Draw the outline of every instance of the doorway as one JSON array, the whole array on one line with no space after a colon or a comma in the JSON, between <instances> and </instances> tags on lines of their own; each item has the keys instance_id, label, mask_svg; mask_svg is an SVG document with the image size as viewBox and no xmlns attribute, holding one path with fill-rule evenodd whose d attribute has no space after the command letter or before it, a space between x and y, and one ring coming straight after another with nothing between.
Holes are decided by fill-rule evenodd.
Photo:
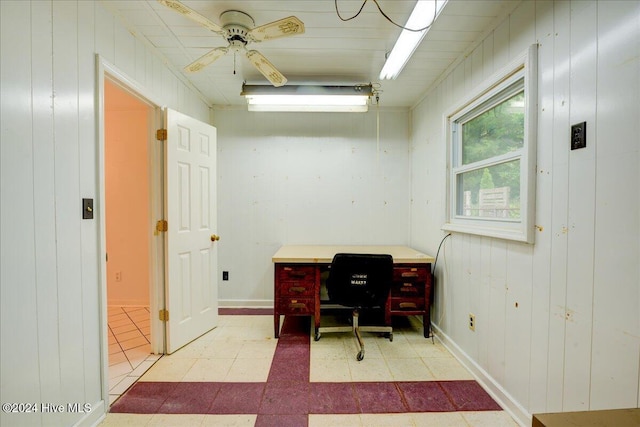
<instances>
[{"instance_id":1,"label":"doorway","mask_svg":"<svg viewBox=\"0 0 640 427\"><path fill-rule=\"evenodd\" d=\"M215 327L218 319L217 296L217 239L216 173L217 133L214 127L169 108L162 108L151 93L98 55L98 122L99 136L98 163L100 183L98 213L100 231L102 340L103 398L113 402L116 394L111 397L109 379L109 341L108 312L110 283L122 284L136 274L140 283L147 282L147 294L143 289L133 296L125 294L120 298L132 306L148 296L149 323L148 336L151 356L115 391L124 391L138 379L141 372L164 354L170 354ZM135 254L148 250L146 258L132 255L134 265L148 271L148 278L125 263L117 265L108 247L116 237L110 236L108 188L112 184L106 169L118 159L108 153L107 134L114 132L107 122L108 110L116 110L131 102L135 103L126 107L128 117L139 109L142 118L133 126L141 133L133 142L123 144L125 153L122 157L133 156L133 145L146 144L147 152L132 163L129 158L116 168L116 180L124 181L124 187L140 187L132 197L133 202L121 202L123 222L137 223L136 231L139 247ZM123 105L117 106L106 92L115 88ZM146 321L146 313L130 314L124 311L127 318L139 317ZM122 138L129 138L134 130L125 127ZM126 164L133 170L125 179ZM147 329L136 326L146 337Z\"/></svg>"},{"instance_id":2,"label":"doorway","mask_svg":"<svg viewBox=\"0 0 640 427\"><path fill-rule=\"evenodd\" d=\"M104 136L105 229L107 258L106 273L109 400L111 404L146 372L162 355L152 352L151 315L151 295L154 284L151 258L152 250L152 220L151 189L155 186L161 186L160 178L154 177L149 144L149 129L153 127L155 107L134 96L114 81L104 79Z\"/></svg>"}]
</instances>

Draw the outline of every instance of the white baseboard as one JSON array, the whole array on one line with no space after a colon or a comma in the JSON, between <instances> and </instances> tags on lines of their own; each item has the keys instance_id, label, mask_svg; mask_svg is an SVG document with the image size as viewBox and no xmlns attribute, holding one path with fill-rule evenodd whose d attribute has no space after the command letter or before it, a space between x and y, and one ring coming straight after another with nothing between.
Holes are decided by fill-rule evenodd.
<instances>
[{"instance_id":1,"label":"white baseboard","mask_svg":"<svg viewBox=\"0 0 640 427\"><path fill-rule=\"evenodd\" d=\"M448 336L437 326L437 325L431 324L435 336L456 358L464 367L468 369L478 382L504 410L505 410L523 427L530 426L532 421L532 415L519 403L498 383Z\"/></svg>"},{"instance_id":2,"label":"white baseboard","mask_svg":"<svg viewBox=\"0 0 640 427\"><path fill-rule=\"evenodd\" d=\"M222 308L266 308L273 309L274 305L274 300L230 300L218 299L218 306Z\"/></svg>"},{"instance_id":3,"label":"white baseboard","mask_svg":"<svg viewBox=\"0 0 640 427\"><path fill-rule=\"evenodd\" d=\"M98 402L93 404L92 403L91 411L85 414L83 418L76 423L75 426L79 427L81 426L94 427L99 425L104 419L106 415L106 411L105 402L102 400Z\"/></svg>"},{"instance_id":4,"label":"white baseboard","mask_svg":"<svg viewBox=\"0 0 640 427\"><path fill-rule=\"evenodd\" d=\"M108 299L108 306L112 306L133 307L150 307L149 301L132 300L111 298L112 299Z\"/></svg>"}]
</instances>

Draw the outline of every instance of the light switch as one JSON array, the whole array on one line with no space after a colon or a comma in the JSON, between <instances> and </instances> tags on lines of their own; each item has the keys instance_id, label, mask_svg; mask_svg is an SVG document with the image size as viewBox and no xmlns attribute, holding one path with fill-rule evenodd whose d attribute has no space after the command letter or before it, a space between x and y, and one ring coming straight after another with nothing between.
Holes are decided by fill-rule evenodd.
<instances>
[{"instance_id":1,"label":"light switch","mask_svg":"<svg viewBox=\"0 0 640 427\"><path fill-rule=\"evenodd\" d=\"M82 218L85 219L92 219L94 218L93 207L93 199L87 198L83 198L82 201L83 210L82 213Z\"/></svg>"}]
</instances>

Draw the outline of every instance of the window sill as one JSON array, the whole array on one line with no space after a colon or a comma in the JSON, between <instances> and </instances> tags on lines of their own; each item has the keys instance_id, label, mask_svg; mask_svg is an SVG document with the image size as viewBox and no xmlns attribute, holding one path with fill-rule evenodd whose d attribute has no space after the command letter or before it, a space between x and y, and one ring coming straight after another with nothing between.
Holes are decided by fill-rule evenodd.
<instances>
[{"instance_id":1,"label":"window sill","mask_svg":"<svg viewBox=\"0 0 640 427\"><path fill-rule=\"evenodd\" d=\"M476 224L446 223L441 228L446 231L477 235L480 236L496 238L507 240L522 242L530 244L534 244L534 234L532 230L529 234L522 228L514 228L498 227L484 226Z\"/></svg>"}]
</instances>

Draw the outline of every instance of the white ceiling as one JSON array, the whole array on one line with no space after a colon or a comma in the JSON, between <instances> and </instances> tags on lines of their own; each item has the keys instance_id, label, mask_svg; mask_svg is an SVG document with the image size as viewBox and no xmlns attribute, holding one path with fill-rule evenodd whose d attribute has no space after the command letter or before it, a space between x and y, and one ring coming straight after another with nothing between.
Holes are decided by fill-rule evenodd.
<instances>
[{"instance_id":1,"label":"white ceiling","mask_svg":"<svg viewBox=\"0 0 640 427\"><path fill-rule=\"evenodd\" d=\"M468 52L475 42L500 19L510 12L520 0L449 0L442 12L400 75L396 80L379 80L378 76L384 63L385 53L391 50L401 30L384 18L372 0L367 1L360 15L345 23L338 18L334 0L184 0L183 3L218 24L220 14L227 10L240 10L252 16L256 27L294 14L305 23L305 34L250 44L248 48L259 50L288 80L288 84L335 84L380 83L380 107L410 107L416 104L429 88L456 59ZM269 84L242 54L235 57L231 52L196 74L183 73L182 68L213 48L228 45L224 39L154 0L123 1L119 0L102 0L103 4L121 18L130 31L144 38L194 85L212 105L245 105L245 100L239 95L243 81L253 84ZM404 25L414 6L416 0L377 0L380 7L395 22ZM343 18L353 16L362 5L364 0L337 0L337 5Z\"/></svg>"}]
</instances>

